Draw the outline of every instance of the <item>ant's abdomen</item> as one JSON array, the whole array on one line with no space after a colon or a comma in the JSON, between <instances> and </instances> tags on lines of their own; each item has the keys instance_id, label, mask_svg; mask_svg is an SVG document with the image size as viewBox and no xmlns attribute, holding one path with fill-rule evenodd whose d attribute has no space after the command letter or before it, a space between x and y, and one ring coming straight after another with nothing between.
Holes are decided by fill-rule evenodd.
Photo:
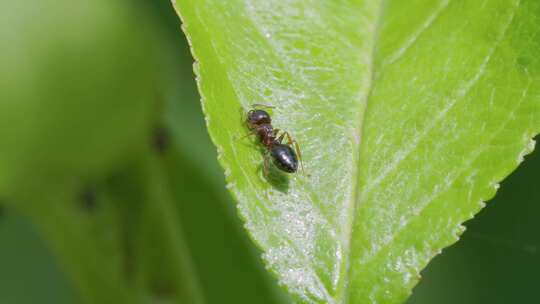
<instances>
[{"instance_id":1,"label":"ant's abdomen","mask_svg":"<svg viewBox=\"0 0 540 304\"><path fill-rule=\"evenodd\" d=\"M279 169L288 173L293 173L297 171L298 167L298 160L296 154L293 149L289 146L284 144L275 144L270 150L270 155L275 166Z\"/></svg>"}]
</instances>

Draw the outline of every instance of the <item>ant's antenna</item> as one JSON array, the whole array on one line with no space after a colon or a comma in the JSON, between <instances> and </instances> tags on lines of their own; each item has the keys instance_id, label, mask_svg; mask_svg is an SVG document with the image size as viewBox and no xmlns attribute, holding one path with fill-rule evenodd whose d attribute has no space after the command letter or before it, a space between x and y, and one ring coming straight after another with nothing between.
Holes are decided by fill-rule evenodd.
<instances>
[{"instance_id":1,"label":"ant's antenna","mask_svg":"<svg viewBox=\"0 0 540 304\"><path fill-rule=\"evenodd\" d=\"M251 105L253 109L254 108L260 107L273 109L277 107L271 105L261 104L256 103Z\"/></svg>"}]
</instances>

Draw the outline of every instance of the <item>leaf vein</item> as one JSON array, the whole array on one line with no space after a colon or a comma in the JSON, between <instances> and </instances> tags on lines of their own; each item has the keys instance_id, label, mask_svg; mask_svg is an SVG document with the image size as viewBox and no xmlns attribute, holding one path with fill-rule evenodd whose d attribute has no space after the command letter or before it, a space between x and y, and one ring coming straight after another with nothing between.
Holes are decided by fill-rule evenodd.
<instances>
[{"instance_id":1,"label":"leaf vein","mask_svg":"<svg viewBox=\"0 0 540 304\"><path fill-rule=\"evenodd\" d=\"M401 58L416 42L419 37L433 25L433 24L446 9L451 1L449 0L444 0L439 2L439 6L428 16L423 24L406 39L402 46L401 46L393 53L383 60L382 67L392 64Z\"/></svg>"},{"instance_id":2,"label":"leaf vein","mask_svg":"<svg viewBox=\"0 0 540 304\"><path fill-rule=\"evenodd\" d=\"M350 293L347 291L349 287L351 276L351 267L350 267L352 256L352 252L351 247L353 235L354 218L358 207L358 186L357 188L360 167L356 166L356 172L354 176L355 179L353 183L352 194L353 201L352 202L350 217L346 232L346 243L344 247L346 252L345 267L345 278L341 281L344 286L343 291L343 295L338 294L337 296L338 302L345 303L349 302ZM373 33L372 34L373 39L371 49L371 53L368 59L369 65L369 82L367 88L367 92L364 98L366 98L366 107L372 90L375 77L375 61L374 61L378 38L379 34L380 26L387 2L385 0L381 0L379 3L376 14L375 25L372 29ZM356 131L360 134L363 126L363 119L359 118L360 123ZM357 163L360 156L360 150L358 147L356 158ZM359 98L362 98L361 92L359 92ZM356 145L360 146L360 140ZM365 108L363 114L365 113Z\"/></svg>"},{"instance_id":3,"label":"leaf vein","mask_svg":"<svg viewBox=\"0 0 540 304\"><path fill-rule=\"evenodd\" d=\"M514 10L512 11L499 36L495 41L493 46L489 49L487 54L483 61L480 65L478 70L473 77L466 82L465 85L455 91L455 97L449 101L447 105L439 112L435 116L427 126L423 129L421 133L411 139L406 147L403 148L400 152L395 154L389 165L385 167L379 175L372 179L372 182L366 185L360 197L365 197L391 173L395 170L402 161L415 150L419 143L440 123L441 123L448 113L464 96L468 94L473 87L477 84L482 75L486 72L486 68L492 58L492 56L506 35L508 29L514 17L519 5L519 0L518 0Z\"/></svg>"},{"instance_id":4,"label":"leaf vein","mask_svg":"<svg viewBox=\"0 0 540 304\"><path fill-rule=\"evenodd\" d=\"M460 175L465 171L470 168L473 163L480 157L483 152L490 148L489 143L493 141L501 132L505 130L508 123L514 119L514 115L516 111L521 105L528 93L528 90L530 86L530 82L529 82L520 99L512 111L496 131L492 132L491 135L484 146L471 156L471 158L453 174L452 182L446 183L444 188L434 192L422 202L419 205L420 208L396 231L390 239L380 246L376 252L363 262L360 264L364 265L368 263L369 261L374 259L382 252L384 248L392 244L397 239L401 232L405 231L406 229L414 219L419 217L422 213L433 201L452 188ZM481 199L483 202L485 199Z\"/></svg>"}]
</instances>

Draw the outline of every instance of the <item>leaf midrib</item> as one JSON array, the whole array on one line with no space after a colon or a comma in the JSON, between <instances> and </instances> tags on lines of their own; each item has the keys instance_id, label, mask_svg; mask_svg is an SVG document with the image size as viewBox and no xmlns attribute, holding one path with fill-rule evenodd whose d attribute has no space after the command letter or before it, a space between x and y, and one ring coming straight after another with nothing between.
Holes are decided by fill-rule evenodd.
<instances>
[{"instance_id":1,"label":"leaf midrib","mask_svg":"<svg viewBox=\"0 0 540 304\"><path fill-rule=\"evenodd\" d=\"M336 303L340 303L344 304L349 302L350 293L349 288L351 277L352 242L355 217L359 202L359 174L360 168L358 165L361 154L361 147L363 136L361 136L356 148L356 168L352 184L352 199L348 224L347 231L346 257L345 264L345 273L338 288L336 295ZM384 13L386 4L386 0L380 0L377 7L376 18L373 29L369 65L369 70L367 90L363 98L365 98L365 104L363 111L361 111L358 120L359 123L356 128L356 133L363 135L363 127L365 120L365 115L370 97L372 93L373 85L376 76L375 65L375 56L377 49L377 43L380 32L382 17Z\"/></svg>"},{"instance_id":2,"label":"leaf midrib","mask_svg":"<svg viewBox=\"0 0 540 304\"><path fill-rule=\"evenodd\" d=\"M360 192L359 197L366 197L370 194L372 189L388 176L390 172L396 169L399 163L403 160L413 151L420 141L426 137L432 129L432 125L434 125L441 121L449 110L455 106L460 99L467 95L483 76L488 65L491 61L491 59L498 48L512 22L520 2L518 0L517 2L516 8L509 17L509 19L498 38L494 41L494 45L488 52L480 66L478 71L467 83L465 87L465 92L460 96L455 97L453 102L449 104L447 109L443 109L440 116L436 116L432 121L434 122L426 127L425 132L415 138L416 139L409 144L410 148L406 148L404 153L400 154L401 158L394 158L392 161L392 166L388 166L389 169L384 171L376 177L372 183L367 185L364 190ZM387 246L392 243L399 233L404 230L404 228L396 232L395 236L385 245ZM495 137L498 132L495 132L489 136L491 138ZM521 98L518 103L519 104L522 102L523 98ZM505 121L502 125L506 124L509 121ZM428 206L429 202L424 207L424 208ZM433 201L432 197L429 201ZM460 89L456 91L461 91L461 87ZM379 253L382 250L378 250ZM375 255L371 259L375 258Z\"/></svg>"},{"instance_id":3,"label":"leaf midrib","mask_svg":"<svg viewBox=\"0 0 540 304\"><path fill-rule=\"evenodd\" d=\"M353 230L355 217L360 200L370 193L372 189L392 171L402 159L394 159L395 166L389 166L390 170L382 172L376 177L372 183L366 184L364 190L357 186L353 188L354 198L352 218L352 224L349 230L346 275L344 279L345 289L344 295L338 294L339 303L348 303L350 300L349 286L351 279L351 268L352 251L351 247L353 235ZM479 70L467 83L464 87L464 92L458 89L456 95L451 98L456 100L448 106L452 108L457 101L470 91L471 88L475 86L483 75L493 55L506 35L508 29L511 25L521 1L516 0L514 9L509 16L508 21L495 41L492 48L488 52L480 65ZM451 0L441 2L439 7L428 17L420 31L415 34L415 38L411 43L407 44L408 38L404 50L393 53L381 62L381 69L397 61L411 46L415 44L418 37L427 29L431 26L434 22L449 5ZM382 0L380 6L374 38L373 47L373 52L371 58L369 92L366 99L366 104L369 104L374 82L379 75L374 62L377 46L382 15L384 14L386 1ZM518 103L517 109L527 94L529 83ZM357 166L354 185L358 185L359 169ZM361 133L364 122L364 115L363 114L359 130ZM442 116L434 119L434 124L439 121L444 117L444 112ZM361 155L361 149L358 147L358 160ZM494 138L500 132L496 132L489 138ZM396 232L392 240L399 234L402 230ZM504 127L511 119L504 121L503 125ZM409 153L414 149L412 142ZM504 130L502 126L499 130ZM385 245L391 244L391 241ZM377 251L379 254L382 250ZM407 152L404 157L409 154ZM426 133L429 132L429 128Z\"/></svg>"}]
</instances>

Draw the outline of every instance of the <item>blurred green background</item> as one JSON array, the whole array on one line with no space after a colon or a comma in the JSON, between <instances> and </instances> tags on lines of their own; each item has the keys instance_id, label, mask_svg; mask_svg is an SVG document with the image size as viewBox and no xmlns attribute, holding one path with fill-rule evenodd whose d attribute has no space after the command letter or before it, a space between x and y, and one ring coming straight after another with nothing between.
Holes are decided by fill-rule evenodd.
<instances>
[{"instance_id":1,"label":"blurred green background","mask_svg":"<svg viewBox=\"0 0 540 304\"><path fill-rule=\"evenodd\" d=\"M130 78L109 88L112 92L98 92L88 87L86 98L125 98L128 105L137 97L138 90L126 94L117 91L150 81L154 87L159 128L164 130L164 140L170 136L170 152L165 157L166 167L184 234L208 303L287 303L287 296L264 270L259 258L260 254L245 234L224 184L223 173L216 160L216 152L206 132L192 71L192 61L187 44L180 28L180 22L168 0L151 1L135 0L117 3L129 3L138 17L133 21L134 27L121 28L118 36L112 36L105 24L82 19L58 21L41 13L52 9L60 16L65 16L61 2L47 1L56 5L31 8L26 0L16 5L0 4L1 26L9 27L9 20L21 19L18 13L25 16L24 22L37 23L24 37L38 37L43 40L58 39L58 48L70 48L74 46L62 44L62 39L71 39L76 48L88 51L79 58L59 58L52 52L44 53L40 50L22 49L1 55L24 64L13 65L13 71L3 73L4 77L17 74L17 67L32 69L24 59L34 55L43 63L43 74L35 80L50 85L46 80L49 65L48 61L61 60L67 65L98 56L113 65L117 63L118 53L104 49L91 43L120 43L114 39L130 39L122 36L127 32L146 37L148 43L134 46L148 49L134 52L126 59L141 63L141 67L132 71L123 65L122 69ZM540 175L540 152L527 156L525 162L502 184L498 194L477 217L466 224L467 228L462 240L435 258L423 272L423 279L416 289L408 304L447 303L540 303L536 291L540 284L540 235L540 205L540 189L537 182ZM0 198L0 304L53 303L79 303L79 295L65 273L61 262L57 260L38 229L31 220L16 208L11 208ZM77 77L81 85L95 82L92 75L81 72ZM71 32L46 32L71 23L75 29ZM152 124L153 119L142 117L138 124L142 129ZM6 36L0 43L9 43L9 31L5 29L1 33ZM102 201L98 196L89 200L99 208ZM4 94L0 103L9 104L9 94ZM34 168L48 172L49 168L33 164ZM102 81L117 82L122 80L112 77ZM78 98L70 95L67 87L64 98ZM66 160L66 168L78 167ZM40 92L31 92L30 98L36 98ZM72 72L66 66L65 76ZM120 114L111 115L111 122ZM136 130L137 124L126 128ZM43 32L30 32L42 28ZM137 144L127 143L130 148ZM80 27L82 36L77 36ZM23 91L32 91L31 86Z\"/></svg>"}]
</instances>

